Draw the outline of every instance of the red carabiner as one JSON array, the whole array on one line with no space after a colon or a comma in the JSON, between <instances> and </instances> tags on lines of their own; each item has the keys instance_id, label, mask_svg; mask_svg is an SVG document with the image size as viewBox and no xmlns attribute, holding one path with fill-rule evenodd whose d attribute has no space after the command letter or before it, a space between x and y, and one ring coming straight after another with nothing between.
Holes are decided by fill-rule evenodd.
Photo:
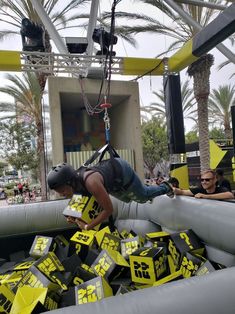
<instances>
[{"instance_id":1,"label":"red carabiner","mask_svg":"<svg viewBox=\"0 0 235 314\"><path fill-rule=\"evenodd\" d=\"M104 103L99 106L103 109L106 108L107 108L107 109L111 107L112 107L111 103Z\"/></svg>"}]
</instances>

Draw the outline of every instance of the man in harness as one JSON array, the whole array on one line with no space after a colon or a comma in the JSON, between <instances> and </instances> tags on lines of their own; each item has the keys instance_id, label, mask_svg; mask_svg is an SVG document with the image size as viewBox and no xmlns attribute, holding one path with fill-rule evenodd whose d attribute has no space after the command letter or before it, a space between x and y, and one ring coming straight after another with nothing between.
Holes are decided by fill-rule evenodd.
<instances>
[{"instance_id":1,"label":"man in harness","mask_svg":"<svg viewBox=\"0 0 235 314\"><path fill-rule=\"evenodd\" d=\"M85 167L83 166L76 170L70 165L65 163L62 163L52 168L47 177L47 181L49 188L54 190L64 197L71 198L75 192L87 196L93 195L96 200L102 208L102 210L97 217L88 224L79 218L75 219L70 217L67 218L68 222L74 222L83 230L89 230L100 224L112 215L113 209L112 202L109 196L109 194L124 202L129 202L134 201L140 203L144 203L158 196L165 194L170 197L174 197L173 189L168 182L163 182L159 185L154 185L148 186L144 185L130 165L124 160L119 157L114 157L107 160L101 160L97 165Z\"/></svg>"}]
</instances>

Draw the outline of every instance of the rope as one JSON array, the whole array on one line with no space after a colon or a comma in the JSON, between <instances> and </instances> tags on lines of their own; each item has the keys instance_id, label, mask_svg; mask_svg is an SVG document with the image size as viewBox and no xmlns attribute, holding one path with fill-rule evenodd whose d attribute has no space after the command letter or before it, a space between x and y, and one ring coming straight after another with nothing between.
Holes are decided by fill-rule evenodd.
<instances>
[{"instance_id":1,"label":"rope","mask_svg":"<svg viewBox=\"0 0 235 314\"><path fill-rule=\"evenodd\" d=\"M85 107L88 114L91 115L102 112L104 108L106 107L102 106L102 101L105 100L105 105L106 103L106 99L109 99L110 95L110 91L111 73L112 62L113 42L111 42L110 49L108 50L102 63L103 69L102 73L102 77L98 98L96 103L94 107L90 103L85 93L83 84L82 79L82 77L79 78L79 82L81 87L81 91L84 104ZM109 35L111 39L114 34L115 26L115 9L116 5L122 0L114 0L112 6L111 13L111 17L110 32ZM104 89L104 97L101 96Z\"/></svg>"}]
</instances>

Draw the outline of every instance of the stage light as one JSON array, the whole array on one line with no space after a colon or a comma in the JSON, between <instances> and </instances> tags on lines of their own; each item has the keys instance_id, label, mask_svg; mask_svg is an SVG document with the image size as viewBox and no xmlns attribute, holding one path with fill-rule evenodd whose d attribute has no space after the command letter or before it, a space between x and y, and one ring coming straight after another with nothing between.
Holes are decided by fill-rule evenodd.
<instances>
[{"instance_id":1,"label":"stage light","mask_svg":"<svg viewBox=\"0 0 235 314\"><path fill-rule=\"evenodd\" d=\"M45 32L42 26L38 25L27 18L22 19L20 34L22 39L23 51L45 51L45 41L44 36L45 38Z\"/></svg>"},{"instance_id":2,"label":"stage light","mask_svg":"<svg viewBox=\"0 0 235 314\"><path fill-rule=\"evenodd\" d=\"M111 34L106 31L102 28L95 28L92 37L93 41L99 44L101 49L101 50L96 53L96 55L106 55L109 51L109 47L116 44L118 40L117 36ZM112 55L115 56L116 54L116 52L112 51Z\"/></svg>"}]
</instances>

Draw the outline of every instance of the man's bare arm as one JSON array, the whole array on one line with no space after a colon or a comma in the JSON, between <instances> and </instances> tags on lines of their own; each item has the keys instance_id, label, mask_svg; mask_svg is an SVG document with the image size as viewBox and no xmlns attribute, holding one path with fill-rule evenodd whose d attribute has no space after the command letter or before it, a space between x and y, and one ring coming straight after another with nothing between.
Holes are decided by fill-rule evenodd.
<instances>
[{"instance_id":1,"label":"man's bare arm","mask_svg":"<svg viewBox=\"0 0 235 314\"><path fill-rule=\"evenodd\" d=\"M214 194L205 194L199 193L195 195L195 198L197 198L212 199L217 200L230 199L234 199L234 196L232 192L229 191L225 192Z\"/></svg>"},{"instance_id":2,"label":"man's bare arm","mask_svg":"<svg viewBox=\"0 0 235 314\"><path fill-rule=\"evenodd\" d=\"M177 188L173 188L175 194L178 195L193 196L195 195L189 190L186 190Z\"/></svg>"}]
</instances>

